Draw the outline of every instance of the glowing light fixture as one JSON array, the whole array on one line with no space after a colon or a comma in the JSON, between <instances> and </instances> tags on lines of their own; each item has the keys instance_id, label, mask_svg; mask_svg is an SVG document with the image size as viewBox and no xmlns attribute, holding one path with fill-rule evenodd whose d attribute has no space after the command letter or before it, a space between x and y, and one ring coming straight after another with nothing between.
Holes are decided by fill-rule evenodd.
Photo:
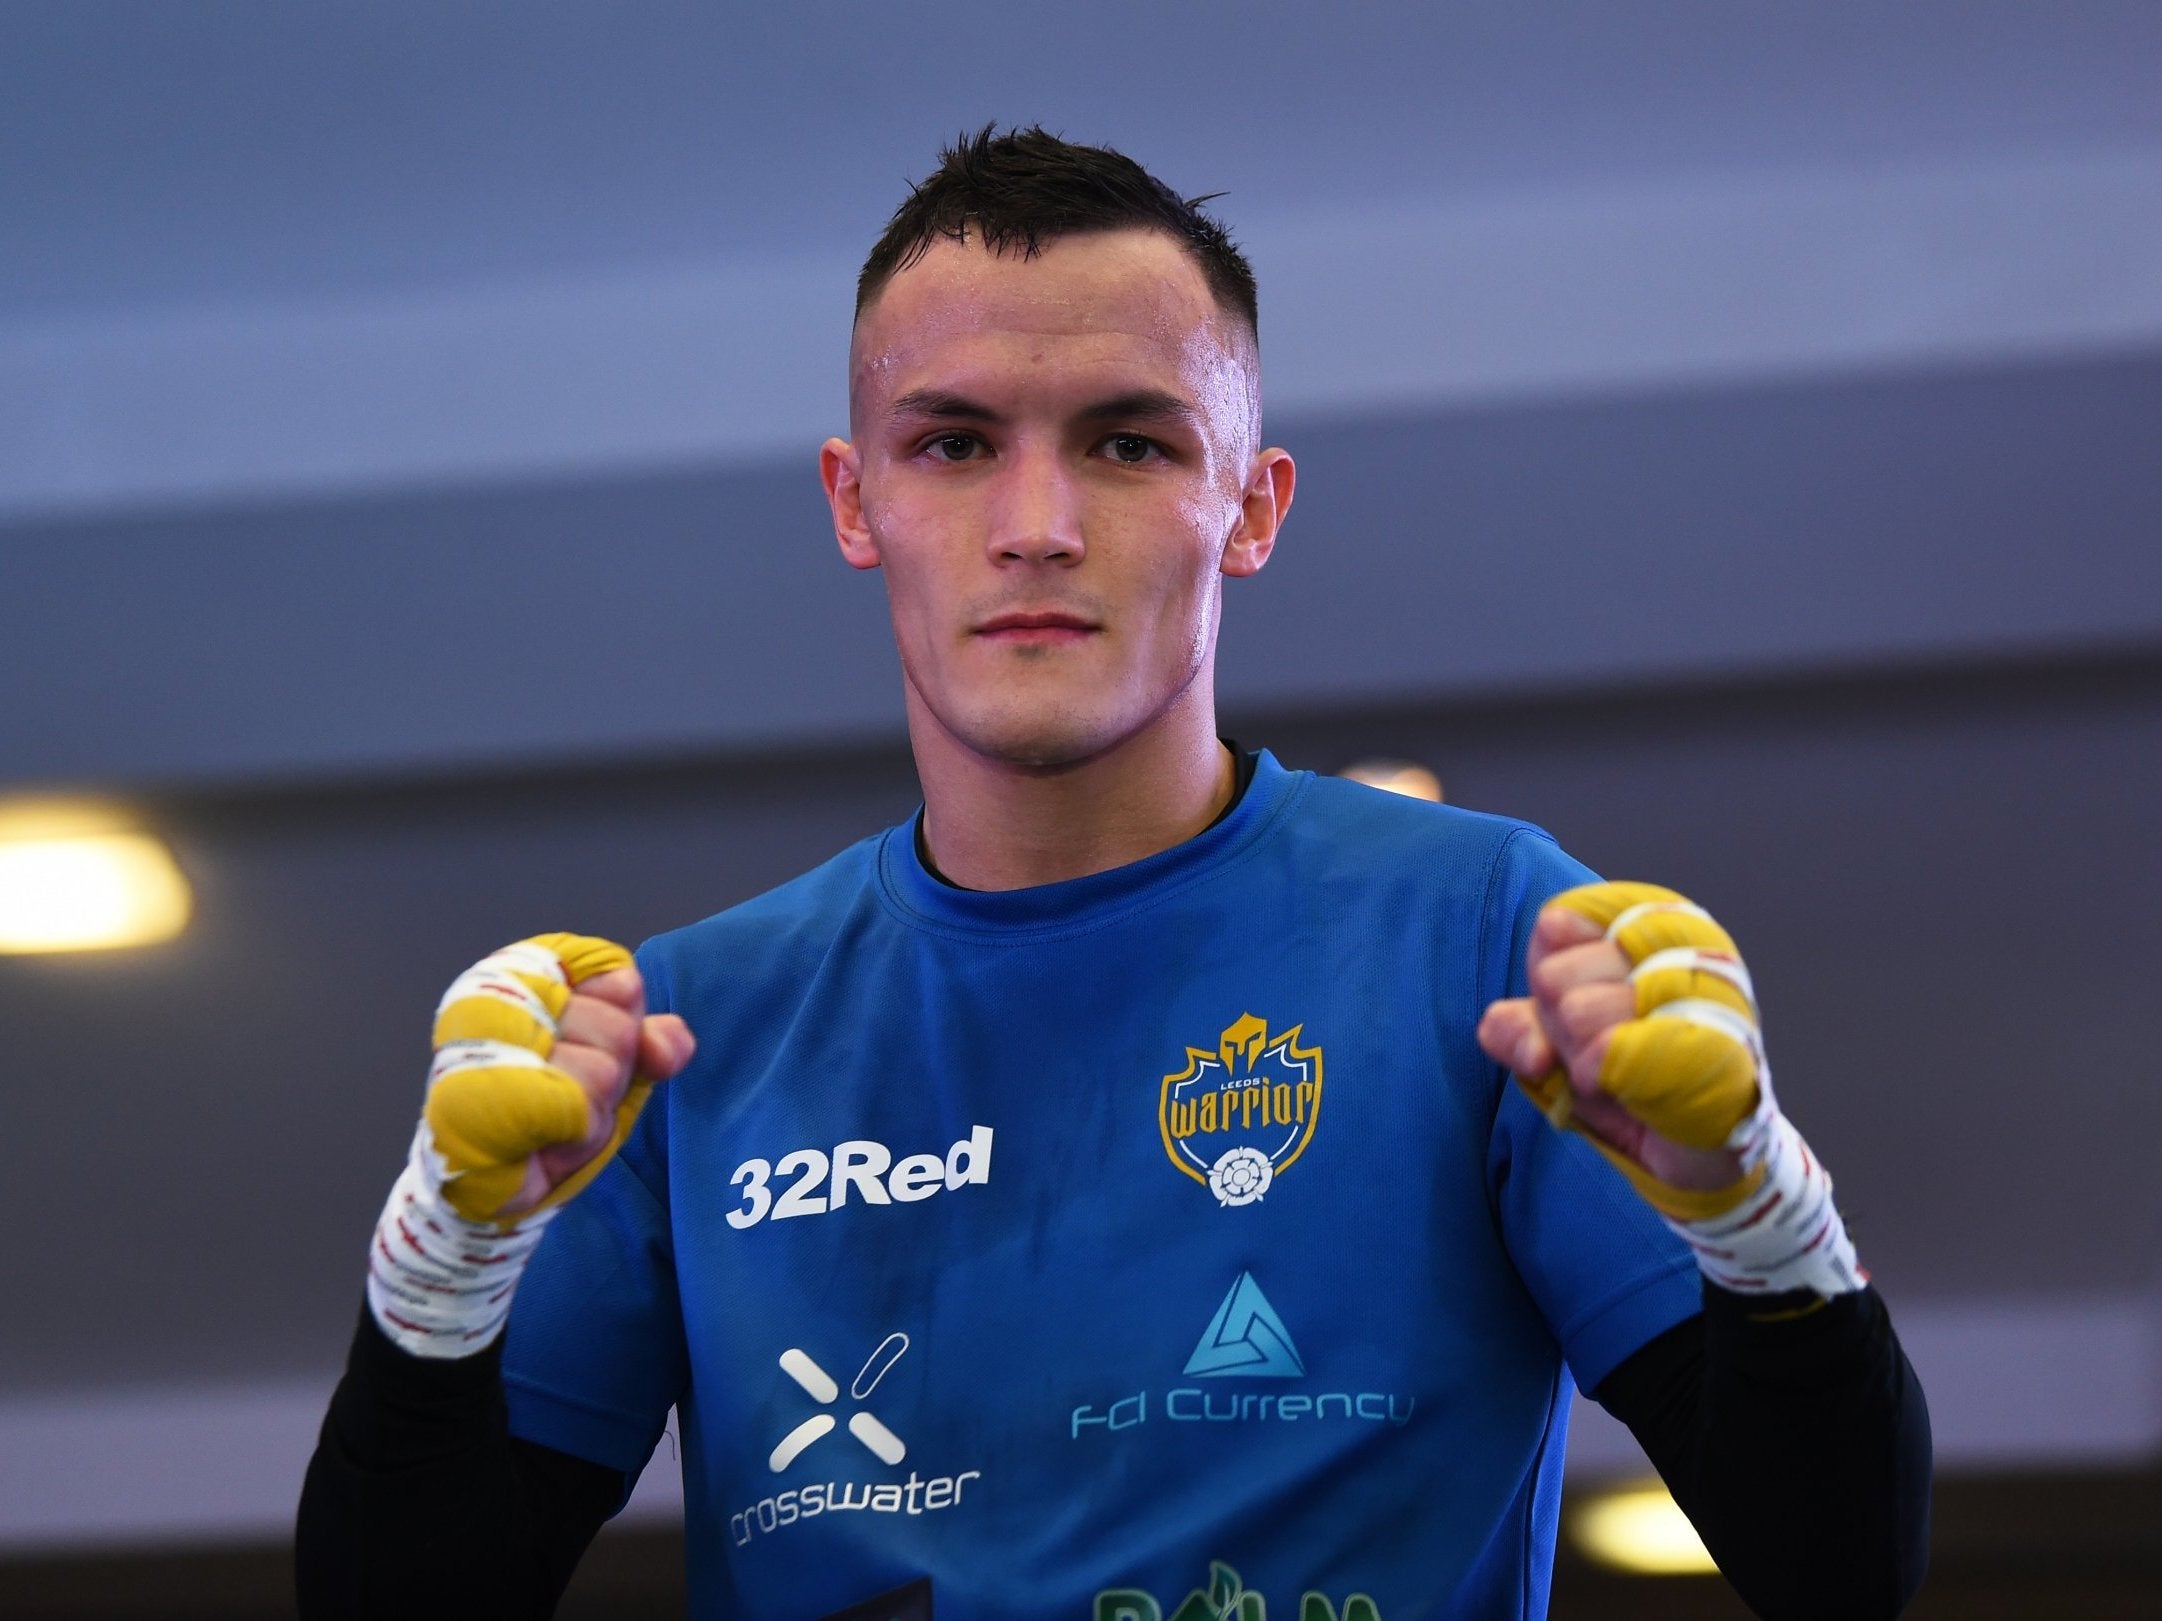
<instances>
[{"instance_id":1,"label":"glowing light fixture","mask_svg":"<svg viewBox=\"0 0 2162 1621\"><path fill-rule=\"evenodd\" d=\"M1717 1567L1691 1524L1662 1485L1653 1483L1605 1491L1576 1505L1568 1521L1571 1540L1589 1558L1608 1567L1638 1574L1711 1574Z\"/></svg>"},{"instance_id":2,"label":"glowing light fixture","mask_svg":"<svg viewBox=\"0 0 2162 1621\"><path fill-rule=\"evenodd\" d=\"M1343 769L1338 775L1383 790L1437 803L1444 800L1443 785L1436 774L1424 766L1403 760L1377 759L1358 762Z\"/></svg>"},{"instance_id":3,"label":"glowing light fixture","mask_svg":"<svg viewBox=\"0 0 2162 1621\"><path fill-rule=\"evenodd\" d=\"M166 847L157 839L127 827L113 813L76 807L41 807L0 813L0 954L52 953L144 945L172 938L186 925L191 909L190 888Z\"/></svg>"}]
</instances>

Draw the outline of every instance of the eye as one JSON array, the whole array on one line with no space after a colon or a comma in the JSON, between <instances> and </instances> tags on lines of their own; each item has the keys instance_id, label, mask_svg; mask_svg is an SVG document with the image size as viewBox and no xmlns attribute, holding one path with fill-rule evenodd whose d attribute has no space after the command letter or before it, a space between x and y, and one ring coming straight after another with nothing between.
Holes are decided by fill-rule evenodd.
<instances>
[{"instance_id":1,"label":"eye","mask_svg":"<svg viewBox=\"0 0 2162 1621\"><path fill-rule=\"evenodd\" d=\"M924 443L923 450L937 460L947 462L960 462L972 459L982 447L980 442L974 435L960 432L938 434Z\"/></svg>"},{"instance_id":2,"label":"eye","mask_svg":"<svg viewBox=\"0 0 2162 1621\"><path fill-rule=\"evenodd\" d=\"M1114 434L1104 441L1104 449L1112 460L1129 465L1138 465L1160 454L1160 447L1148 437L1137 434Z\"/></svg>"}]
</instances>

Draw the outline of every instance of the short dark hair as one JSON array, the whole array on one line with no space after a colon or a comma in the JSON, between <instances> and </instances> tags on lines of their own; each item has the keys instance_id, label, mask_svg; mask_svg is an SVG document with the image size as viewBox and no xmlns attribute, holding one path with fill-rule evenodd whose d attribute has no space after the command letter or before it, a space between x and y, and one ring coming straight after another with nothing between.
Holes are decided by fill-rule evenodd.
<instances>
[{"instance_id":1,"label":"short dark hair","mask_svg":"<svg viewBox=\"0 0 2162 1621\"><path fill-rule=\"evenodd\" d=\"M1223 225L1200 208L1220 192L1187 200L1116 150L1070 143L1036 126L996 135L994 123L942 150L938 166L897 209L863 265L857 285L856 314L859 318L891 277L918 260L938 238L965 241L972 233L995 252L1017 251L1026 259L1060 236L1137 227L1164 231L1191 253L1219 305L1243 318L1251 334L1258 336L1257 292L1253 271Z\"/></svg>"}]
</instances>

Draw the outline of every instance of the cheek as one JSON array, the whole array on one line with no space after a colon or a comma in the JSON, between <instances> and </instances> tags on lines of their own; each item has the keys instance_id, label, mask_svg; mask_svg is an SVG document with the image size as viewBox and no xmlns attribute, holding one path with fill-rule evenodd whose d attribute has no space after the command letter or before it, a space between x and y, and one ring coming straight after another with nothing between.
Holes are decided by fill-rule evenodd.
<instances>
[{"instance_id":1,"label":"cheek","mask_svg":"<svg viewBox=\"0 0 2162 1621\"><path fill-rule=\"evenodd\" d=\"M955 654L951 637L942 632L948 618L934 582L911 570L892 571L890 565L887 586L894 641L902 666L920 684L934 681Z\"/></svg>"},{"instance_id":2,"label":"cheek","mask_svg":"<svg viewBox=\"0 0 2162 1621\"><path fill-rule=\"evenodd\" d=\"M942 558L940 512L920 510L909 502L888 500L873 506L866 504L866 521L878 546L888 594L898 613L904 607L915 613L939 598Z\"/></svg>"},{"instance_id":3,"label":"cheek","mask_svg":"<svg viewBox=\"0 0 2162 1621\"><path fill-rule=\"evenodd\" d=\"M904 670L919 684L933 678L943 643L939 633L942 594L934 561L919 544L921 537L903 527L875 521L872 526L880 548L880 578L885 592L895 646Z\"/></svg>"},{"instance_id":4,"label":"cheek","mask_svg":"<svg viewBox=\"0 0 2162 1621\"><path fill-rule=\"evenodd\" d=\"M1166 556L1162 579L1167 595L1175 595L1189 613L1202 616L1212 611L1226 542L1237 520L1239 510L1212 494L1181 504L1180 527L1184 543L1174 556Z\"/></svg>"},{"instance_id":5,"label":"cheek","mask_svg":"<svg viewBox=\"0 0 2162 1621\"><path fill-rule=\"evenodd\" d=\"M1158 650L1158 661L1189 674L1194 663L1205 655L1216 622L1220 591L1219 565L1222 549L1214 526L1220 519L1217 504L1198 504L1182 514L1181 545L1156 549L1147 572L1146 597L1153 604L1151 641Z\"/></svg>"}]
</instances>

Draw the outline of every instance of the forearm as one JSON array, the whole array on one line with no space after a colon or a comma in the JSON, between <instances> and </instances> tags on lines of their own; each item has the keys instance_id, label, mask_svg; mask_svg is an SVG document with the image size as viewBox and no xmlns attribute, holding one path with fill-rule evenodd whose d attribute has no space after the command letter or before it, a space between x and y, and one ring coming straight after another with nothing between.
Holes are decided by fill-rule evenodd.
<instances>
[{"instance_id":1,"label":"forearm","mask_svg":"<svg viewBox=\"0 0 2162 1621\"><path fill-rule=\"evenodd\" d=\"M1737 1591L1764 1621L1837 1616L1857 1621L1898 1615L1918 1587L1927 1563L1931 1448L1926 1401L1874 1289L1819 1301L1811 1295L1745 1299L1707 1284L1705 1312L1643 1348L1601 1386L1596 1397L1631 1427Z\"/></svg>"},{"instance_id":2,"label":"forearm","mask_svg":"<svg viewBox=\"0 0 2162 1621\"><path fill-rule=\"evenodd\" d=\"M513 1439L508 1430L497 1347L456 1360L417 1359L390 1343L365 1310L306 1476L298 1519L295 1557L302 1621L336 1617L548 1617L589 1541L622 1496L619 1472Z\"/></svg>"}]
</instances>

